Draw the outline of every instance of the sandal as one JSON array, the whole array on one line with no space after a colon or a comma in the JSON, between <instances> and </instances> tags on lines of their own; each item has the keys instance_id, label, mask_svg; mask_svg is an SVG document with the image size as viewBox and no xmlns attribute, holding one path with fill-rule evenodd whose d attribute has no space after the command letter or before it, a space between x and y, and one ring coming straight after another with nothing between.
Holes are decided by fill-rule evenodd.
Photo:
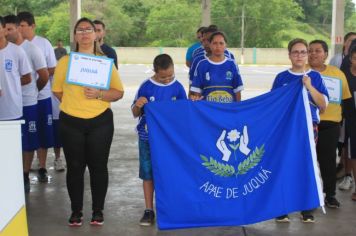
<instances>
[{"instance_id":1,"label":"sandal","mask_svg":"<svg viewBox=\"0 0 356 236\"><path fill-rule=\"evenodd\" d=\"M356 201L356 193L355 191L352 195L351 199L354 201Z\"/></svg>"}]
</instances>

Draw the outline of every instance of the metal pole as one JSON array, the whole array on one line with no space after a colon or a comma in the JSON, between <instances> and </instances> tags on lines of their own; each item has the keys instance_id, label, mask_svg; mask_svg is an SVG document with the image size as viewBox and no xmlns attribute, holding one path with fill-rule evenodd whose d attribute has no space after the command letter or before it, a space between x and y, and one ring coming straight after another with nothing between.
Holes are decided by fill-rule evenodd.
<instances>
[{"instance_id":1,"label":"metal pole","mask_svg":"<svg viewBox=\"0 0 356 236\"><path fill-rule=\"evenodd\" d=\"M202 0L202 25L205 26L209 26L211 23L211 0Z\"/></svg>"},{"instance_id":2,"label":"metal pole","mask_svg":"<svg viewBox=\"0 0 356 236\"><path fill-rule=\"evenodd\" d=\"M71 50L74 50L75 48L74 36L73 33L75 24L77 21L81 16L81 0L70 0L70 44Z\"/></svg>"},{"instance_id":3,"label":"metal pole","mask_svg":"<svg viewBox=\"0 0 356 236\"><path fill-rule=\"evenodd\" d=\"M244 64L244 28L245 28L244 24L245 12L244 8L244 4L243 3L242 10L241 25L241 64Z\"/></svg>"},{"instance_id":4,"label":"metal pole","mask_svg":"<svg viewBox=\"0 0 356 236\"><path fill-rule=\"evenodd\" d=\"M344 27L344 0L333 0L332 22L331 37L331 55L328 57L330 58L336 54L336 53L341 52L343 43Z\"/></svg>"}]
</instances>

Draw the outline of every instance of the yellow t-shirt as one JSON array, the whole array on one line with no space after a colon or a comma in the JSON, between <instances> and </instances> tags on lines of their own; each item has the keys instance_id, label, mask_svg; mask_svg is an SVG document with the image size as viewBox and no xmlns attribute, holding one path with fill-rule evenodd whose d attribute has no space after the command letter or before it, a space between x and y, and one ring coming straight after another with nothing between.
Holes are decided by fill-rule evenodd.
<instances>
[{"instance_id":1,"label":"yellow t-shirt","mask_svg":"<svg viewBox=\"0 0 356 236\"><path fill-rule=\"evenodd\" d=\"M347 99L351 97L351 96L347 80L343 72L336 67L335 66L327 65L326 69L320 73L324 81L328 80L337 83L341 82L341 87L340 85L341 91L340 90L341 95L341 100ZM320 114L320 117L321 121L329 121L340 122L342 119L342 113L341 104L336 103L331 100L330 100L326 110L324 113ZM327 88L328 86L329 85L333 83L326 83ZM335 86L334 89L337 89L337 86ZM329 92L329 96L330 96L330 92Z\"/></svg>"},{"instance_id":2,"label":"yellow t-shirt","mask_svg":"<svg viewBox=\"0 0 356 236\"><path fill-rule=\"evenodd\" d=\"M80 118L87 119L95 117L104 112L108 108L110 107L110 102L105 101L96 99L87 99L84 95L84 87L78 85L68 84L66 81L66 76L69 64L69 55L68 55L61 58L58 63L55 70L53 82L52 87L53 92L63 92L62 101L60 105L60 110L72 116ZM120 91L124 91L122 83L117 70L113 65L110 84L110 88L116 89Z\"/></svg>"}]
</instances>

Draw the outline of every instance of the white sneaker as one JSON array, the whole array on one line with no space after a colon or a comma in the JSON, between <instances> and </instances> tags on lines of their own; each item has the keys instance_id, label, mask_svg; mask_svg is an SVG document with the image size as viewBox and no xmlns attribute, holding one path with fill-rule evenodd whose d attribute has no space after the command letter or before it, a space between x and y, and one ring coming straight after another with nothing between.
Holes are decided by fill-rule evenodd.
<instances>
[{"instance_id":1,"label":"white sneaker","mask_svg":"<svg viewBox=\"0 0 356 236\"><path fill-rule=\"evenodd\" d=\"M55 159L54 162L54 169L57 171L63 171L65 170L65 166L61 158L57 158L59 159Z\"/></svg>"},{"instance_id":2,"label":"white sneaker","mask_svg":"<svg viewBox=\"0 0 356 236\"><path fill-rule=\"evenodd\" d=\"M31 164L31 169L32 171L36 171L40 169L40 165L39 160L37 156L36 155L33 159L32 166Z\"/></svg>"},{"instance_id":3,"label":"white sneaker","mask_svg":"<svg viewBox=\"0 0 356 236\"><path fill-rule=\"evenodd\" d=\"M350 176L345 176L342 182L340 184L339 182L338 188L341 190L348 190L352 188L352 177Z\"/></svg>"}]
</instances>

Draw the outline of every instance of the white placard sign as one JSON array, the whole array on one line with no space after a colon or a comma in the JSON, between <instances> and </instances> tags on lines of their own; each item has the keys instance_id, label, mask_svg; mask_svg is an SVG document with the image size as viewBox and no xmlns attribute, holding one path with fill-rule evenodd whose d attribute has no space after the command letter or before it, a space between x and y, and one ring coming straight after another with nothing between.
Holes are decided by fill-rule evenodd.
<instances>
[{"instance_id":1,"label":"white placard sign","mask_svg":"<svg viewBox=\"0 0 356 236\"><path fill-rule=\"evenodd\" d=\"M334 103L341 104L342 96L342 87L341 80L336 78L326 76L322 75L323 80L328 91L329 97L329 101L330 103Z\"/></svg>"},{"instance_id":2,"label":"white placard sign","mask_svg":"<svg viewBox=\"0 0 356 236\"><path fill-rule=\"evenodd\" d=\"M113 63L113 59L99 56L95 56L74 52L70 53L69 65L66 79L68 84L72 84L90 87L107 90L109 89Z\"/></svg>"}]
</instances>

